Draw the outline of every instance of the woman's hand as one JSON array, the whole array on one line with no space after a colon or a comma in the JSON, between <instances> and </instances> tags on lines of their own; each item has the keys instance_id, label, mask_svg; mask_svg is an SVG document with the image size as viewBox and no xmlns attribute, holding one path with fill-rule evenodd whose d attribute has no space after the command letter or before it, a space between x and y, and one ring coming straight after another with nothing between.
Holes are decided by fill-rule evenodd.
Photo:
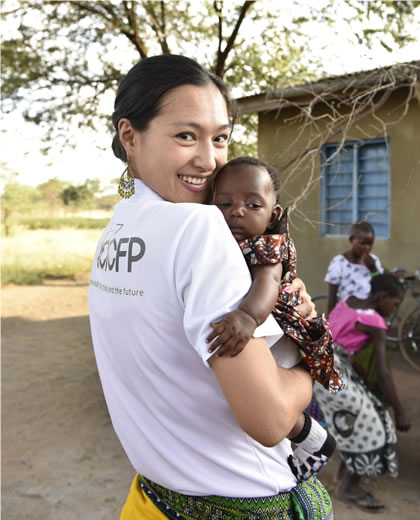
<instances>
[{"instance_id":1,"label":"woman's hand","mask_svg":"<svg viewBox=\"0 0 420 520\"><path fill-rule=\"evenodd\" d=\"M300 278L296 278L292 283L286 291L291 292L298 291L302 302L300 305L296 306L296 309L304 318L309 319L315 317L317 314L315 308L315 304L311 301L311 296L307 293L305 284Z\"/></svg>"}]
</instances>

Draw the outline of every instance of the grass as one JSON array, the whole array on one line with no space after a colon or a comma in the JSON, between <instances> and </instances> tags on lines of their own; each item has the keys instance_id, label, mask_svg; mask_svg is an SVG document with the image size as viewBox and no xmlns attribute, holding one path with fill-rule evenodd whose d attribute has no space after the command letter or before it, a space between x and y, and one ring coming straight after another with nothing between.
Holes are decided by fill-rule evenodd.
<instances>
[{"instance_id":1,"label":"grass","mask_svg":"<svg viewBox=\"0 0 420 520\"><path fill-rule=\"evenodd\" d=\"M57 230L38 229L33 231L23 230L11 236L2 238L2 284L17 284L21 285L42 283L44 279L75 278L77 274L85 273L90 271L98 240L105 224L99 229L84 229L64 228Z\"/></svg>"},{"instance_id":2,"label":"grass","mask_svg":"<svg viewBox=\"0 0 420 520\"><path fill-rule=\"evenodd\" d=\"M59 230L64 228L83 229L98 229L103 230L109 221L109 218L89 218L73 216L71 217L46 217L40 216L27 218L21 217L15 217L10 219L9 225L12 234L16 233L16 230L36 230L40 229L51 230Z\"/></svg>"}]
</instances>

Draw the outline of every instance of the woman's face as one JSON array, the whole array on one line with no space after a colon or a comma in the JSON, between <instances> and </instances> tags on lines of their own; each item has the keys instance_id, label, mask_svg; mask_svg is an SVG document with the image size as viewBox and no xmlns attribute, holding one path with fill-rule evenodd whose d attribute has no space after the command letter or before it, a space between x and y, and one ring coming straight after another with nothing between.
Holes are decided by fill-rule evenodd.
<instances>
[{"instance_id":1,"label":"woman's face","mask_svg":"<svg viewBox=\"0 0 420 520\"><path fill-rule=\"evenodd\" d=\"M213 82L204 86L185 85L171 91L163 98L160 114L150 122L147 130L140 132L132 130L131 145L125 146L130 160L130 167L136 177L140 178L146 185L165 199L172 202L203 202L206 190L213 175L227 162L227 143L230 131L230 126L225 99ZM120 128L120 136L124 138L124 123Z\"/></svg>"},{"instance_id":2,"label":"woman's face","mask_svg":"<svg viewBox=\"0 0 420 520\"><path fill-rule=\"evenodd\" d=\"M374 241L374 237L372 233L358 233L358 234L350 238L351 247L355 256L358 258L364 255L368 255L372 249Z\"/></svg>"},{"instance_id":3,"label":"woman's face","mask_svg":"<svg viewBox=\"0 0 420 520\"><path fill-rule=\"evenodd\" d=\"M401 304L403 296L401 295L397 297L392 297L383 293L379 299L378 297L378 301L376 309L377 311L382 317L387 318L392 314L397 307Z\"/></svg>"}]
</instances>

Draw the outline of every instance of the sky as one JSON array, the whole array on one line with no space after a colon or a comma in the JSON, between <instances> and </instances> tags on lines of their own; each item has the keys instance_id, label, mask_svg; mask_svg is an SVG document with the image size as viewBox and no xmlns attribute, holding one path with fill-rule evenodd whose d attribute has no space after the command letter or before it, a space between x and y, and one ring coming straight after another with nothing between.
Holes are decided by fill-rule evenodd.
<instances>
[{"instance_id":1,"label":"sky","mask_svg":"<svg viewBox=\"0 0 420 520\"><path fill-rule=\"evenodd\" d=\"M56 177L76 185L83 184L86 179L99 178L103 180L105 190L110 182L121 175L125 167L122 162L113 155L111 148L112 137L109 133L103 132L94 133L86 131L74 133L76 145L73 149L69 147L56 149L54 145L46 156L41 151L43 145L41 141L42 133L35 124L25 122L19 113L3 114L2 123L1 144L1 161L8 171L18 173L17 181L22 184L34 186Z\"/></svg>"},{"instance_id":2,"label":"sky","mask_svg":"<svg viewBox=\"0 0 420 520\"><path fill-rule=\"evenodd\" d=\"M82 184L87 178L101 178L104 187L109 186L111 181L120 176L124 168L123 164L112 154L111 145L112 136L106 132L79 131L74 133L75 148L62 148L57 145L52 147L51 151L46 156L41 153L41 140L42 131L34 124L25 122L18 110L9 114L2 114L0 138L2 153L0 158L2 170L18 172L18 182L35 186L54 177L76 184ZM371 69L396 63L420 59L419 42L415 42L396 52L390 53L378 44L371 52L349 45L355 39L350 26L344 25L337 36L323 26L321 32L318 25L315 24L307 30L312 31L311 50L323 57L324 69L329 76ZM412 34L420 34L420 20L417 21ZM112 100L108 99L107 111L112 114Z\"/></svg>"}]
</instances>

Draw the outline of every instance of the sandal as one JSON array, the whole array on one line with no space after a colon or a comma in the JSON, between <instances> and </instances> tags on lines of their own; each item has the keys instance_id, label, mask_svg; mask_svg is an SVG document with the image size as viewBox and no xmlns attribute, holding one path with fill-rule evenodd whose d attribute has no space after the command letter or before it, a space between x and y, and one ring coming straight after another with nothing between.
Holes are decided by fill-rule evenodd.
<instances>
[{"instance_id":1,"label":"sandal","mask_svg":"<svg viewBox=\"0 0 420 520\"><path fill-rule=\"evenodd\" d=\"M335 497L341 501L355 506L364 511L374 513L378 513L383 511L385 507L384 504L380 503L377 498L373 496L370 492L367 492L363 495L358 497L350 498L352 497L347 497L336 492Z\"/></svg>"}]
</instances>

